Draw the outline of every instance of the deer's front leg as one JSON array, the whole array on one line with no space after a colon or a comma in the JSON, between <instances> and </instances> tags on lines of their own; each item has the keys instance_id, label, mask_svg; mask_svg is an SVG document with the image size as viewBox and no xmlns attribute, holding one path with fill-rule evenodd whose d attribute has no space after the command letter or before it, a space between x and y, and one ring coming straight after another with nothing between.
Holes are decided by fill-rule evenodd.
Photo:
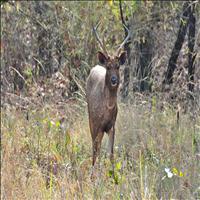
<instances>
[{"instance_id":1,"label":"deer's front leg","mask_svg":"<svg viewBox=\"0 0 200 200\"><path fill-rule=\"evenodd\" d=\"M114 126L110 129L109 134L109 143L108 147L110 158L111 163L113 164L114 158L114 150L113 152L114 144L115 131L115 127Z\"/></svg>"}]
</instances>

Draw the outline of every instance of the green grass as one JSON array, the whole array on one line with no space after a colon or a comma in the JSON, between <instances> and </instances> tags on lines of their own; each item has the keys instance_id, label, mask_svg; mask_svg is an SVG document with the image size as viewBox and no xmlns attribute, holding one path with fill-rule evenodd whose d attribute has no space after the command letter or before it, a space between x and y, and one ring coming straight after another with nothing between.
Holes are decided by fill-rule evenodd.
<instances>
[{"instance_id":1,"label":"green grass","mask_svg":"<svg viewBox=\"0 0 200 200\"><path fill-rule=\"evenodd\" d=\"M148 106L147 102L136 105L136 103L128 104L124 104L120 103L117 121L115 147L115 172L113 177L110 162L106 153L107 141L107 135L104 136L101 152L101 158L97 162L97 166L95 170L95 179L91 181L91 140L88 123L86 108L82 108L75 107L73 112L68 112L71 108L65 111L66 115L63 124L59 111L52 106L45 107L35 110L29 112L29 120L27 120L27 113L13 108L2 109L1 115L1 199L162 199L200 199L200 159L197 151L200 139L200 117L198 116L195 120L188 114L180 114L179 124L177 124L176 111L169 106L165 105L162 111L156 108L156 105ZM167 167L173 175L170 179L169 174L165 173Z\"/></svg>"}]
</instances>

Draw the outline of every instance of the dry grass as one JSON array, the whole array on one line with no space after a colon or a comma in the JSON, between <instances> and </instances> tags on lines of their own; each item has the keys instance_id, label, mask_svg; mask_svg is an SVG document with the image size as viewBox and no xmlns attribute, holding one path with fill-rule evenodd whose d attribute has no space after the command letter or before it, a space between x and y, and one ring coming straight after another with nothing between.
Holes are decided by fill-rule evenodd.
<instances>
[{"instance_id":1,"label":"dry grass","mask_svg":"<svg viewBox=\"0 0 200 200\"><path fill-rule=\"evenodd\" d=\"M13 108L2 109L1 118L1 199L162 199L200 199L200 172L198 148L200 137L200 116L194 119L188 114L181 113L179 123L177 124L176 112L166 104L162 110L156 108L156 100L130 104L120 104L117 122L115 148L115 173L113 177L111 165L106 155L107 136L104 137L102 149L101 158L95 171L97 177L93 182L90 178L91 172L91 141L86 112L81 108L82 112L72 121L73 115L68 115L65 121L60 122L59 113L52 107L48 108L44 107L36 111L30 111L28 121L26 113ZM169 168L170 172L165 172L166 168Z\"/></svg>"}]
</instances>

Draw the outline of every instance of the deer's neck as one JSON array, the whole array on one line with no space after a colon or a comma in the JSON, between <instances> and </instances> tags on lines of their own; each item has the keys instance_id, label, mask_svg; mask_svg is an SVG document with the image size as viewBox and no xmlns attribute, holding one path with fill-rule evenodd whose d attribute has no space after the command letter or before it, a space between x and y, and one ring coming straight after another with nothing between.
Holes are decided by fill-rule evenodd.
<instances>
[{"instance_id":1,"label":"deer's neck","mask_svg":"<svg viewBox=\"0 0 200 200\"><path fill-rule=\"evenodd\" d=\"M117 101L117 88L113 89L112 90L105 86L104 91L105 97L105 101L107 109L111 110L112 109L116 107Z\"/></svg>"}]
</instances>

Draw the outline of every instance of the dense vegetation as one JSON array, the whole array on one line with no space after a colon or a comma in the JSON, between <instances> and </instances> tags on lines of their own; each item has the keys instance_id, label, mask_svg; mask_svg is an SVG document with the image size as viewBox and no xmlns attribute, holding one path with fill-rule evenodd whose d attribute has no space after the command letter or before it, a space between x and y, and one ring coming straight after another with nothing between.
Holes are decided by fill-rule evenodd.
<instances>
[{"instance_id":1,"label":"dense vegetation","mask_svg":"<svg viewBox=\"0 0 200 200\"><path fill-rule=\"evenodd\" d=\"M1 155L1 199L200 199L200 64L200 6L198 1L110 1L82 1L78 2L52 1L1 1ZM116 131L115 151L115 173L113 174L111 164L106 154L107 137L104 137L101 156L97 163L95 179L91 180L91 138L88 125L87 104L85 98L85 84L89 71L97 62L96 53L99 49L91 28L101 20L98 32L110 53L114 52L126 36L127 32L123 25L127 26L131 32L131 38L124 48L128 55L127 63L121 69L121 76L122 80L118 96L119 108Z\"/></svg>"}]
</instances>

